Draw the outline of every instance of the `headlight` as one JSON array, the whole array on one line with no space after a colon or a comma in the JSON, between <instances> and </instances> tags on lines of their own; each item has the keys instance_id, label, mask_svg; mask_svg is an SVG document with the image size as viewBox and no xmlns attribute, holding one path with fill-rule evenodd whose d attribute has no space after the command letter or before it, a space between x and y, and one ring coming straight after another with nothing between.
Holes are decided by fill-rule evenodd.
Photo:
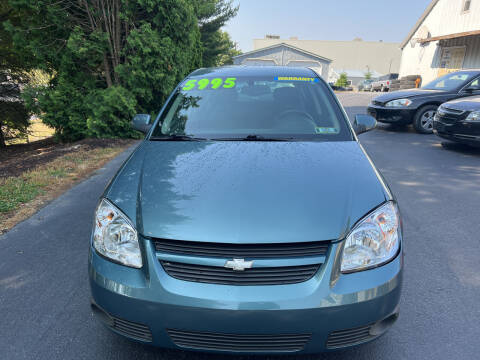
<instances>
[{"instance_id":1,"label":"headlight","mask_svg":"<svg viewBox=\"0 0 480 360\"><path fill-rule=\"evenodd\" d=\"M346 240L341 266L341 271L345 273L359 271L378 266L387 262L397 255L399 248L399 239L400 223L398 210L396 206L393 202L388 202L377 209L368 215L351 231Z\"/></svg>"},{"instance_id":2,"label":"headlight","mask_svg":"<svg viewBox=\"0 0 480 360\"><path fill-rule=\"evenodd\" d=\"M386 103L385 106L388 107L405 107L409 106L412 102L411 100L407 99L396 99L398 100L393 100Z\"/></svg>"},{"instance_id":3,"label":"headlight","mask_svg":"<svg viewBox=\"0 0 480 360\"><path fill-rule=\"evenodd\" d=\"M95 218L95 224L93 242L95 249L104 256L112 260L127 266L138 268L142 268L142 260L137 233L133 225L127 217L118 209L114 206L106 199L102 199L96 211Z\"/></svg>"},{"instance_id":4,"label":"headlight","mask_svg":"<svg viewBox=\"0 0 480 360\"><path fill-rule=\"evenodd\" d=\"M480 111L472 111L467 117L464 121L480 122Z\"/></svg>"}]
</instances>

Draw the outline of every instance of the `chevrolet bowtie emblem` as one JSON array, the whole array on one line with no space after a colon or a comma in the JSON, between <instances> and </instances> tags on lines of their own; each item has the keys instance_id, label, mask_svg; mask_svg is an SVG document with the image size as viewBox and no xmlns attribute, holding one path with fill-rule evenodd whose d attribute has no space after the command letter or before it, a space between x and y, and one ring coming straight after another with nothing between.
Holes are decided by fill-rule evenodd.
<instances>
[{"instance_id":1,"label":"chevrolet bowtie emblem","mask_svg":"<svg viewBox=\"0 0 480 360\"><path fill-rule=\"evenodd\" d=\"M235 271L244 271L245 269L252 268L253 264L253 261L246 261L243 259L234 259L226 262L224 266L225 268L229 268Z\"/></svg>"}]
</instances>

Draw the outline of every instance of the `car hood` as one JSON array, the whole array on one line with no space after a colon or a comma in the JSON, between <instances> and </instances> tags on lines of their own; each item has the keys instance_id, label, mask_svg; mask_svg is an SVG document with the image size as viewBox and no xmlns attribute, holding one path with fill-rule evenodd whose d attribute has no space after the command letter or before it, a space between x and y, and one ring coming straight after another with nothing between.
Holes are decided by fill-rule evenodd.
<instances>
[{"instance_id":1,"label":"car hood","mask_svg":"<svg viewBox=\"0 0 480 360\"><path fill-rule=\"evenodd\" d=\"M459 110L468 111L476 111L480 110L480 96L470 96L472 97L467 97L461 98L447 102L443 104L446 107Z\"/></svg>"},{"instance_id":2,"label":"car hood","mask_svg":"<svg viewBox=\"0 0 480 360\"><path fill-rule=\"evenodd\" d=\"M375 98L374 100L383 103L393 100L398 99L418 97L426 97L442 95L447 92L436 90L414 89L411 90L400 90L386 93Z\"/></svg>"},{"instance_id":3,"label":"car hood","mask_svg":"<svg viewBox=\"0 0 480 360\"><path fill-rule=\"evenodd\" d=\"M356 222L372 209L391 197L388 189L359 144L354 141L338 142L165 142L145 141L127 161L107 189L105 195L132 220L141 234L148 237L214 242L249 243L292 242L342 239Z\"/></svg>"}]
</instances>

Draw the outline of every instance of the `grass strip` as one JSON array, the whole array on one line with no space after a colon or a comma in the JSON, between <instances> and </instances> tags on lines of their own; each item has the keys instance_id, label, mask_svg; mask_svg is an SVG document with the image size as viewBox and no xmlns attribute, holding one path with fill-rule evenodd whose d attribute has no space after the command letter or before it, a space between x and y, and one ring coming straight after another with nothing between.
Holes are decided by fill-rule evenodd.
<instances>
[{"instance_id":1,"label":"grass strip","mask_svg":"<svg viewBox=\"0 0 480 360\"><path fill-rule=\"evenodd\" d=\"M66 154L21 175L17 177L0 178L0 234L11 228L17 223L29 217L47 202L55 198L81 179L86 177L109 161L133 143L127 145L90 149L79 149L75 152Z\"/></svg>"}]
</instances>

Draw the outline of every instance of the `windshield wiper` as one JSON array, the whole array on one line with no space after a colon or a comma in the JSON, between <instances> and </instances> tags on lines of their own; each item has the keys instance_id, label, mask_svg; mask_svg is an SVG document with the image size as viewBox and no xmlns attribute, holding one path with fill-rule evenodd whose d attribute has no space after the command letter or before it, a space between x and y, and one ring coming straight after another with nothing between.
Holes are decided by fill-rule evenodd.
<instances>
[{"instance_id":1,"label":"windshield wiper","mask_svg":"<svg viewBox=\"0 0 480 360\"><path fill-rule=\"evenodd\" d=\"M154 141L204 141L209 139L204 138L196 137L189 135L180 135L172 134L174 135L157 136L153 136L149 138L149 140Z\"/></svg>"},{"instance_id":2,"label":"windshield wiper","mask_svg":"<svg viewBox=\"0 0 480 360\"><path fill-rule=\"evenodd\" d=\"M266 137L258 135L248 135L244 137L219 138L214 138L211 140L226 141L288 141L294 139L291 137L286 137L278 138Z\"/></svg>"}]
</instances>

